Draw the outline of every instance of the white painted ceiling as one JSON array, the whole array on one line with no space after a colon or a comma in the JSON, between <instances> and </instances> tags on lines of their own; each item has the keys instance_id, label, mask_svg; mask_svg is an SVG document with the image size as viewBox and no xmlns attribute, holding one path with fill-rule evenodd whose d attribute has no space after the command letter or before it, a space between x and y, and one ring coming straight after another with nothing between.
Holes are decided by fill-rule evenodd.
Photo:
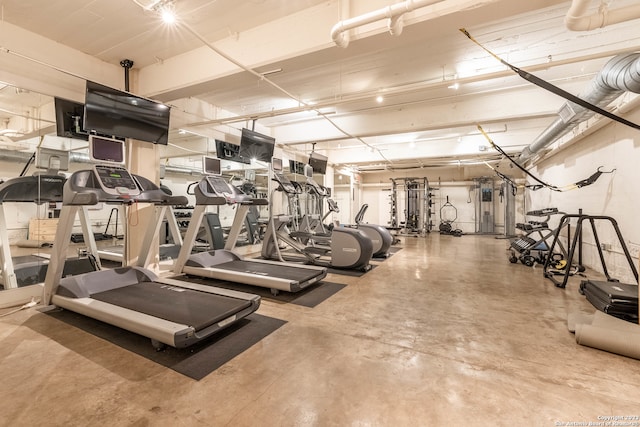
<instances>
[{"instance_id":1,"label":"white painted ceiling","mask_svg":"<svg viewBox=\"0 0 640 427\"><path fill-rule=\"evenodd\" d=\"M339 13L331 21L321 13L326 8L351 9L349 16L357 16L395 3L390 0L323 0L217 0L177 0L172 3L182 24L172 29L160 24L154 11L144 11L140 4L149 4L152 0L1 0L2 20L116 66L123 58L132 59L140 76L184 57L185 74L198 65L184 55L190 52L220 58L212 47L225 46L225 54L258 73L268 73L262 78L236 67L223 75L212 69L209 77L177 86L170 79L155 85L153 93L141 93L173 105L171 144L198 150L205 137L238 141L239 129L256 124L256 130L271 133L291 156L308 154L313 147L329 155L332 164L356 167L362 171L472 162L498 158L476 127L480 123L494 141L512 153L518 153L552 121L564 101L521 79L457 30L464 26L480 43L514 65L527 70L575 94L579 94L606 61L618 53L638 50L640 43L637 19L588 32L567 31L562 21L572 2L555 0L517 0L479 1L477 9L440 12L436 5L406 14L404 31L397 38L388 34L382 21L351 32L351 43L345 48L334 46L328 33L340 19ZM286 33L290 17L312 16L317 9L324 40L298 27ZM276 40L264 52L229 48L234 40L242 41L247 33L260 36ZM609 9L638 3L630 0L607 0ZM0 91L0 113L5 106L4 89ZM258 63L246 58L257 52L262 56ZM179 155L180 151L168 147L167 156ZM591 11L598 9L599 1L592 1ZM376 102L376 95L384 95L383 103ZM297 49L285 49L289 43Z\"/></svg>"}]
</instances>

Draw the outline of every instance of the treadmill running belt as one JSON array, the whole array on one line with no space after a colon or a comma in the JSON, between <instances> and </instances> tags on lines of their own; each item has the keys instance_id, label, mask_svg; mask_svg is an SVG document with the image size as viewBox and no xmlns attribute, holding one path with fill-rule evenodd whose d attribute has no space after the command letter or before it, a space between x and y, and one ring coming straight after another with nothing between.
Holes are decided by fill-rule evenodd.
<instances>
[{"instance_id":1,"label":"treadmill running belt","mask_svg":"<svg viewBox=\"0 0 640 427\"><path fill-rule=\"evenodd\" d=\"M156 282L143 282L94 294L90 297L94 299L174 322L194 327L198 331L218 322L250 306L250 301L178 287Z\"/></svg>"},{"instance_id":2,"label":"treadmill running belt","mask_svg":"<svg viewBox=\"0 0 640 427\"><path fill-rule=\"evenodd\" d=\"M181 247L180 245L171 244L159 245L159 260L162 261L169 259L176 259L180 251ZM103 256L110 254L114 256L123 256L124 248L122 245L117 245L100 248L97 252Z\"/></svg>"},{"instance_id":3,"label":"treadmill running belt","mask_svg":"<svg viewBox=\"0 0 640 427\"><path fill-rule=\"evenodd\" d=\"M253 262L249 260L235 260L212 266L213 268L217 268L234 271L281 278L302 283L322 274L322 270L315 270L293 266L287 266L282 263L276 264L268 264L257 262Z\"/></svg>"},{"instance_id":4,"label":"treadmill running belt","mask_svg":"<svg viewBox=\"0 0 640 427\"><path fill-rule=\"evenodd\" d=\"M20 256L12 257L12 260L14 267L21 264L34 263L49 263L49 259L47 258L35 255L24 255Z\"/></svg>"}]
</instances>

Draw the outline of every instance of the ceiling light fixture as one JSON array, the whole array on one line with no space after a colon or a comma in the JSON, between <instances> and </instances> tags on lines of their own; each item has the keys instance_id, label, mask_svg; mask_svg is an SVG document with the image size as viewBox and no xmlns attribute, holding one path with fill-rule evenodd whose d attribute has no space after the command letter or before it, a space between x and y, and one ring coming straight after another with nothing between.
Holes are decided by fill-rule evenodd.
<instances>
[{"instance_id":1,"label":"ceiling light fixture","mask_svg":"<svg viewBox=\"0 0 640 427\"><path fill-rule=\"evenodd\" d=\"M376 100L378 103L382 103L384 101L384 97L382 95L378 95L376 98Z\"/></svg>"},{"instance_id":2,"label":"ceiling light fixture","mask_svg":"<svg viewBox=\"0 0 640 427\"><path fill-rule=\"evenodd\" d=\"M457 90L459 87L460 86L458 82L457 82L453 83L454 84L448 86L449 89Z\"/></svg>"},{"instance_id":3,"label":"ceiling light fixture","mask_svg":"<svg viewBox=\"0 0 640 427\"><path fill-rule=\"evenodd\" d=\"M139 0L133 0L134 2L145 10L149 11L153 11L159 14L164 22L167 24L174 24L177 19L174 8L174 0L157 0L147 5L142 4Z\"/></svg>"},{"instance_id":4,"label":"ceiling light fixture","mask_svg":"<svg viewBox=\"0 0 640 427\"><path fill-rule=\"evenodd\" d=\"M172 8L168 7L169 6L164 6L160 11L163 22L167 24L174 24L176 21L176 17L175 13Z\"/></svg>"}]
</instances>

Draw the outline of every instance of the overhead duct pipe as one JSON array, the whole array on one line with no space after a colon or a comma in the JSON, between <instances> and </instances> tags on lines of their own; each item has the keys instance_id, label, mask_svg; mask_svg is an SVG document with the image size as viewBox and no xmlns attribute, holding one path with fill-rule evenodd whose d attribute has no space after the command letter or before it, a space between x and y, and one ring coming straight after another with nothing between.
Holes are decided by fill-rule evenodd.
<instances>
[{"instance_id":1,"label":"overhead duct pipe","mask_svg":"<svg viewBox=\"0 0 640 427\"><path fill-rule=\"evenodd\" d=\"M432 5L436 3L443 3L445 8L452 11L457 11L479 7L485 4L493 2L497 0L487 0L483 1L475 0L407 0L359 16L343 20L334 25L330 33L332 39L338 47L346 48L349 43L348 31L352 29L376 22L384 19L388 19L388 27L391 35L398 36L402 33L403 27L403 15L417 9ZM445 14L445 13L437 13L437 17Z\"/></svg>"},{"instance_id":2,"label":"overhead duct pipe","mask_svg":"<svg viewBox=\"0 0 640 427\"><path fill-rule=\"evenodd\" d=\"M565 17L565 24L568 29L574 31L588 31L614 24L640 18L640 4L609 10L606 4L601 4L597 13L587 15L587 10L592 0L573 0L572 4Z\"/></svg>"},{"instance_id":3,"label":"overhead duct pipe","mask_svg":"<svg viewBox=\"0 0 640 427\"><path fill-rule=\"evenodd\" d=\"M26 151L21 151L6 149L0 149L0 161L14 162L19 163L25 163L32 157L32 152ZM80 163L90 163L91 161L88 154L79 152L69 151L69 162Z\"/></svg>"},{"instance_id":4,"label":"overhead duct pipe","mask_svg":"<svg viewBox=\"0 0 640 427\"><path fill-rule=\"evenodd\" d=\"M20 151L4 149L0 149L0 161L25 164L31 157L33 152L25 151ZM165 171L178 174L195 175L201 174L203 170L176 166L166 166ZM70 151L69 154L69 162L74 163L92 163L92 161L87 153Z\"/></svg>"},{"instance_id":5,"label":"overhead duct pipe","mask_svg":"<svg viewBox=\"0 0 640 427\"><path fill-rule=\"evenodd\" d=\"M591 81L587 91L579 97L602 108L607 106L615 99L625 92L640 93L640 53L627 53L618 55L611 59ZM566 102L560 109L557 117L552 124L543 131L529 146L524 149L518 158L518 162L522 164L534 157L537 153L567 133L577 125L593 116L596 113L572 102Z\"/></svg>"}]
</instances>

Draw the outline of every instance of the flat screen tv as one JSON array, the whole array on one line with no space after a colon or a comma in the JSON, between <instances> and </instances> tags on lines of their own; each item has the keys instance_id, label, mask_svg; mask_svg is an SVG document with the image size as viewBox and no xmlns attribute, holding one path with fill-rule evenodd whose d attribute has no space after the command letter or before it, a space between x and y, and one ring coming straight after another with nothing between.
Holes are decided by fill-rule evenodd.
<instances>
[{"instance_id":1,"label":"flat screen tv","mask_svg":"<svg viewBox=\"0 0 640 427\"><path fill-rule=\"evenodd\" d=\"M241 158L239 153L240 151L240 146L235 144L230 143L222 140L215 139L216 147L216 154L217 158L241 163L250 164L250 158L245 159Z\"/></svg>"},{"instance_id":2,"label":"flat screen tv","mask_svg":"<svg viewBox=\"0 0 640 427\"><path fill-rule=\"evenodd\" d=\"M105 162L110 163L125 164L125 155L124 142L114 138L110 138L94 135L90 135L89 140L89 151L91 160L102 163Z\"/></svg>"},{"instance_id":3,"label":"flat screen tv","mask_svg":"<svg viewBox=\"0 0 640 427\"><path fill-rule=\"evenodd\" d=\"M275 144L275 138L244 128L242 130L239 156L245 161L249 158L249 161L253 159L264 162L270 163L273 155Z\"/></svg>"},{"instance_id":4,"label":"flat screen tv","mask_svg":"<svg viewBox=\"0 0 640 427\"><path fill-rule=\"evenodd\" d=\"M56 118L56 132L57 136L69 138L88 140L88 133L84 129L83 123L84 111L84 104L56 97L54 99L54 103Z\"/></svg>"},{"instance_id":5,"label":"flat screen tv","mask_svg":"<svg viewBox=\"0 0 640 427\"><path fill-rule=\"evenodd\" d=\"M328 160L326 156L313 152L309 156L309 165L311 165L314 173L322 174L322 175L326 174L326 171Z\"/></svg>"},{"instance_id":6,"label":"flat screen tv","mask_svg":"<svg viewBox=\"0 0 640 427\"><path fill-rule=\"evenodd\" d=\"M164 145L168 144L168 137L170 114L170 107L164 104L93 82L87 81L86 85L84 119L84 131L135 139Z\"/></svg>"}]
</instances>

